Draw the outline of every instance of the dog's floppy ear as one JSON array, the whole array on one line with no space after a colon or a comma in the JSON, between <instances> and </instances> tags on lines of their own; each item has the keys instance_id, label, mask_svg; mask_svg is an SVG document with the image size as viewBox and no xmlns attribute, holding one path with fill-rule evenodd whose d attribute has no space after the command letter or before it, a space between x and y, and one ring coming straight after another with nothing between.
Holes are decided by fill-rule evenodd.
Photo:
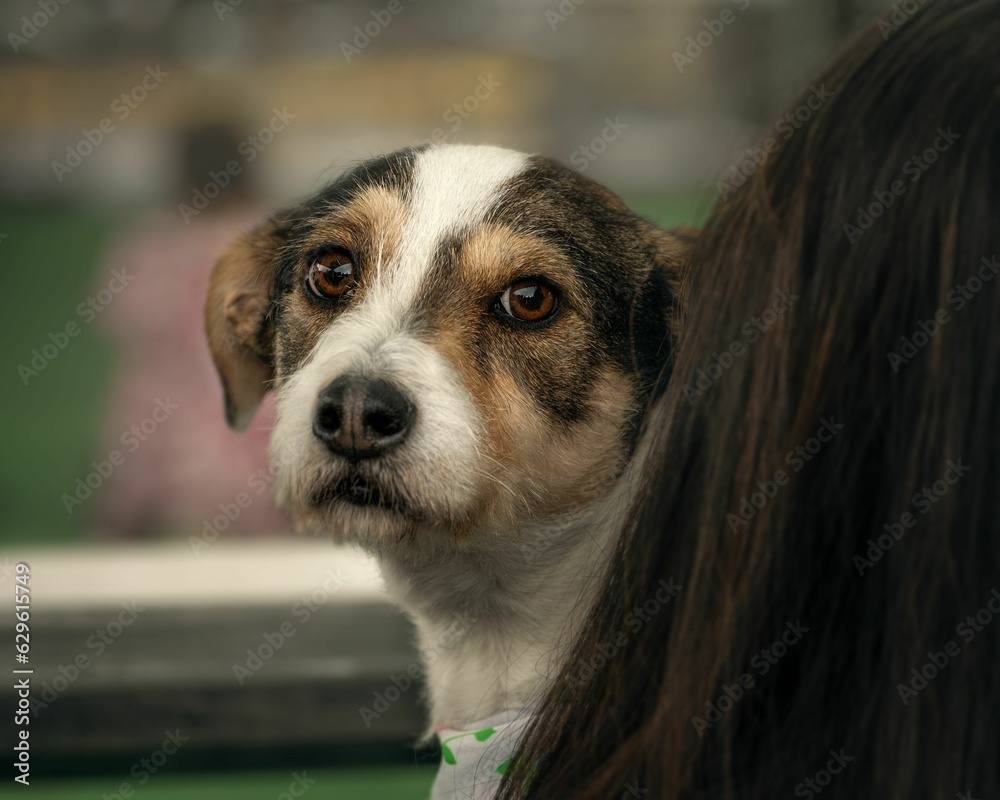
<instances>
[{"instance_id":1,"label":"dog's floppy ear","mask_svg":"<svg viewBox=\"0 0 1000 800\"><path fill-rule=\"evenodd\" d=\"M647 274L638 288L632 304L630 324L633 364L649 385L663 389L665 376L669 373L669 362L674 345L679 335L677 310L685 283L688 259L700 232L687 226L665 230L650 224L645 239Z\"/></svg>"},{"instance_id":2,"label":"dog's floppy ear","mask_svg":"<svg viewBox=\"0 0 1000 800\"><path fill-rule=\"evenodd\" d=\"M700 230L687 226L680 226L667 230L650 225L647 247L649 270L646 279L640 288L637 300L653 313L657 309L669 315L671 326L674 321L673 316L687 280L686 274L689 267L689 258L699 238Z\"/></svg>"},{"instance_id":3,"label":"dog's floppy ear","mask_svg":"<svg viewBox=\"0 0 1000 800\"><path fill-rule=\"evenodd\" d=\"M288 234L287 216L280 213L230 245L216 261L210 277L204 313L206 331L210 349L223 385L227 423L234 429L243 430L250 423L266 392L273 375L273 334L269 312L270 295L281 248L286 243Z\"/></svg>"}]
</instances>

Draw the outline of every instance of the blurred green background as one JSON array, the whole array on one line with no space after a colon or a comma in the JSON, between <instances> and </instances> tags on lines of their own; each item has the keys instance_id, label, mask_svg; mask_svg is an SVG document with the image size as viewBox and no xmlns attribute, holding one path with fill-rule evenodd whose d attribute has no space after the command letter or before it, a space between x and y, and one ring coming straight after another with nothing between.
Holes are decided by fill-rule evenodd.
<instances>
[{"instance_id":1,"label":"blurred green background","mask_svg":"<svg viewBox=\"0 0 1000 800\"><path fill-rule=\"evenodd\" d=\"M0 243L0 259L9 284L0 295L0 312L6 321L6 334L0 341L0 362L9 387L0 396L0 415L7 423L6 451L0 465L0 542L61 542L81 534L79 521L68 515L58 499L97 450L97 433L102 422L102 410L115 356L113 344L91 327L70 342L72 352L52 363L26 386L18 372L18 365L30 365L32 350L46 345L49 332L62 330L68 321L76 319L75 307L89 293L101 246L116 221L110 213L96 214L69 208L4 208L0 212L0 231L8 234Z\"/></svg>"}]
</instances>

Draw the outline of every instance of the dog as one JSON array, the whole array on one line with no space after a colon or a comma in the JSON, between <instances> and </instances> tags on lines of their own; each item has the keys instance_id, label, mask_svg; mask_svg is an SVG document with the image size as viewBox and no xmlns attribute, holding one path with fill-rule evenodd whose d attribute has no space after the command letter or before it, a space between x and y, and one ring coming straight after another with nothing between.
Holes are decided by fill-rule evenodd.
<instances>
[{"instance_id":1,"label":"dog","mask_svg":"<svg viewBox=\"0 0 1000 800\"><path fill-rule=\"evenodd\" d=\"M271 447L280 499L302 528L329 532L336 541L360 545L378 560L389 594L413 618L427 666L431 731L468 731L484 720L521 720L562 664L561 655L589 608L589 601L642 476L643 455L651 438L643 423L669 368L678 289L690 235L663 230L632 212L613 192L549 159L493 147L450 144L407 149L361 163L307 201L275 214L227 249L214 266L206 302L206 333L224 388L227 419L237 430L247 426L268 388L276 392L277 420Z\"/></svg>"}]
</instances>

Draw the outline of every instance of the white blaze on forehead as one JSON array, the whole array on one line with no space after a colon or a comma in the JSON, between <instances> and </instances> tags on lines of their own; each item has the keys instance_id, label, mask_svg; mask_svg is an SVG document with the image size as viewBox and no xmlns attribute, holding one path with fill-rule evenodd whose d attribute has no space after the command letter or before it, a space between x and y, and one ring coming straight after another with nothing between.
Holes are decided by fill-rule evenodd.
<instances>
[{"instance_id":1,"label":"white blaze on forehead","mask_svg":"<svg viewBox=\"0 0 1000 800\"><path fill-rule=\"evenodd\" d=\"M431 268L436 249L444 237L479 223L506 183L523 171L529 155L490 146L444 145L416 154L410 191L409 207L399 250L394 256L392 264L379 264L379 283L391 292L392 304L398 313L405 312L416 300L424 279ZM382 296L375 302L385 302L388 298Z\"/></svg>"}]
</instances>

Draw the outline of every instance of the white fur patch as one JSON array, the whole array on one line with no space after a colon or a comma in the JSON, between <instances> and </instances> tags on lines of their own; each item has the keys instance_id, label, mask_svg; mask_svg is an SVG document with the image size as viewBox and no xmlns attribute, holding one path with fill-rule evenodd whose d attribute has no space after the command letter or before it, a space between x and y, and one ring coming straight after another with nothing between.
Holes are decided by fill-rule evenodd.
<instances>
[{"instance_id":1,"label":"white fur patch","mask_svg":"<svg viewBox=\"0 0 1000 800\"><path fill-rule=\"evenodd\" d=\"M417 156L413 178L411 207L402 240L405 244L399 264L381 274L391 277L391 289L394 302L408 308L417 300L417 292L431 266L433 256L438 243L449 234L474 225L479 222L502 186L522 170L528 157L521 153L494 147L451 145L430 149Z\"/></svg>"}]
</instances>

